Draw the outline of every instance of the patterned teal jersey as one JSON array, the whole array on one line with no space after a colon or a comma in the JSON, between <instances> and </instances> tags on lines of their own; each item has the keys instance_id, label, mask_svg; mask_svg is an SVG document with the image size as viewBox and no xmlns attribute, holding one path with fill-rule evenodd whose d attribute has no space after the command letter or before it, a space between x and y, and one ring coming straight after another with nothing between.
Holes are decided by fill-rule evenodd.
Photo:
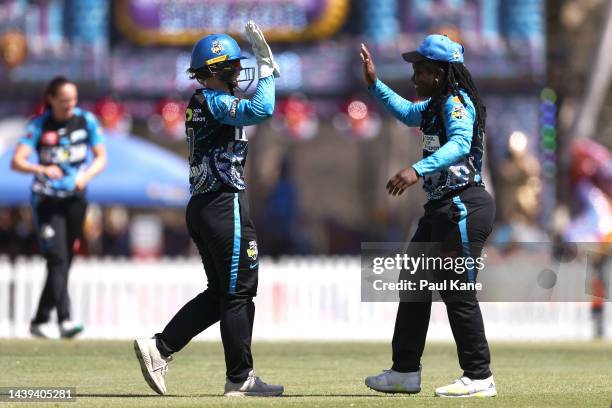
<instances>
[{"instance_id":1,"label":"patterned teal jersey","mask_svg":"<svg viewBox=\"0 0 612 408\"><path fill-rule=\"evenodd\" d=\"M469 185L482 185L481 173L483 152L483 133L478 129L475 107L466 92L460 91L465 102L465 106L459 97L454 95L445 96L441 104L434 103L429 99L423 102L413 103L399 96L379 80L369 88L371 93L398 119L407 125L414 127L419 126L422 132L422 140L423 158L412 166L423 179L423 187L429 200L438 199L451 192L462 189ZM442 112L435 112L436 107L440 108Z\"/></svg>"},{"instance_id":2,"label":"patterned teal jersey","mask_svg":"<svg viewBox=\"0 0 612 408\"><path fill-rule=\"evenodd\" d=\"M226 92L206 88L196 90L187 107L185 124L189 149L189 170L190 191L192 195L223 190L241 191L245 189L244 168L248 151L248 142L245 135L244 126L257 124L272 116L274 110L275 92L273 75L259 80L255 93L251 99L241 99Z\"/></svg>"},{"instance_id":3,"label":"patterned teal jersey","mask_svg":"<svg viewBox=\"0 0 612 408\"><path fill-rule=\"evenodd\" d=\"M50 110L45 111L42 115L36 117L28 124L27 135L20 139L19 143L29 146L38 153L39 161L42 165L58 165L64 174L60 179L50 179L43 174L36 174L32 186L32 192L40 194L58 197L66 197L76 194L76 179L78 175L84 168L86 162L88 149L104 142L100 126L92 113L83 110L79 108L75 108L73 117L65 122L58 122L54 120Z\"/></svg>"}]
</instances>

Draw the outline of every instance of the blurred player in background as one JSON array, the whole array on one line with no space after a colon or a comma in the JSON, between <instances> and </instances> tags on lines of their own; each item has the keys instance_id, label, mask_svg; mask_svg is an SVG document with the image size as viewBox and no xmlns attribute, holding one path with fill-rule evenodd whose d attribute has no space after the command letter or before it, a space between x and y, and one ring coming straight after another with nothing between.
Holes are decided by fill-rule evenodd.
<instances>
[{"instance_id":1,"label":"blurred player in background","mask_svg":"<svg viewBox=\"0 0 612 408\"><path fill-rule=\"evenodd\" d=\"M426 100L414 104L399 96L377 78L375 65L367 48L362 43L361 50L365 79L371 93L398 119L408 126L419 126L423 134L423 159L399 172L389 180L386 187L390 195L399 195L422 178L428 201L425 206L425 215L421 218L408 250L408 254L421 243L439 244L439 252L428 255L443 257L442 251L474 259L479 258L483 246L492 228L495 210L493 200L484 188L480 174L481 170L485 129L486 111L469 72L463 64L463 47L442 35L429 35L416 50L402 55L406 61L413 64L414 74L412 78L418 95ZM447 397L496 396L496 388L490 368L490 354L481 313L475 291L456 292L441 290L440 294L445 302L463 374L451 384L436 389L435 395ZM419 393L421 388L421 358L424 348L431 310L431 291L423 301L402 301L399 305L392 345L393 351L393 367L365 380L367 386L381 392ZM477 271L473 268L462 274L451 272L452 278L475 283Z\"/></svg>"},{"instance_id":2,"label":"blurred player in background","mask_svg":"<svg viewBox=\"0 0 612 408\"><path fill-rule=\"evenodd\" d=\"M50 321L50 313L56 308L60 337L72 338L83 330L82 325L72 322L70 314L70 300L68 292L68 275L74 251L79 244L86 210L85 189L90 180L104 169L107 161L104 140L94 115L77 107L78 91L76 85L63 77L56 77L49 83L45 92L45 111L29 123L26 136L20 140L12 158L11 166L14 170L35 175L32 186L32 207L34 224L40 248L47 264L47 277L36 314L31 322L30 331L33 336L46 338L54 336ZM27 160L35 149L40 162L36 165ZM95 158L90 165L86 166L87 153L90 148Z\"/></svg>"},{"instance_id":3,"label":"blurred player in background","mask_svg":"<svg viewBox=\"0 0 612 408\"><path fill-rule=\"evenodd\" d=\"M172 354L178 352L195 336L219 320L226 361L227 375L224 396L279 396L284 390L282 386L267 384L254 375L251 342L255 308L253 298L256 294L258 278L258 254L256 234L250 215L243 172L247 153L248 144L243 127L260 123L273 115L275 100L275 78L280 74L262 32L254 22L247 22L246 35L252 47L259 69L259 78L256 90L251 99L240 99L234 95L242 69L240 60L245 58L235 40L226 34L213 34L203 38L194 45L188 74L204 86L193 94L186 111L186 130L189 147L190 181L192 197L186 209L186 222L191 237L198 247L208 280L208 287L178 311L162 332L149 339L136 339L134 346L145 379L152 389L160 394L166 393L165 374Z\"/></svg>"}]
</instances>

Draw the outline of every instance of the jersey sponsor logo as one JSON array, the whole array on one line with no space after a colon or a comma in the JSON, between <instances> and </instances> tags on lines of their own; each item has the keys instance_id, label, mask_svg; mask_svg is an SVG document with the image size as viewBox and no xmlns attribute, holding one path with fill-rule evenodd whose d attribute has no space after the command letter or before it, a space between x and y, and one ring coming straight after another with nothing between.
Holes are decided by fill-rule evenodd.
<instances>
[{"instance_id":1,"label":"jersey sponsor logo","mask_svg":"<svg viewBox=\"0 0 612 408\"><path fill-rule=\"evenodd\" d=\"M87 155L87 145L83 143L80 144L72 146L68 149L69 153L68 159L69 157L70 162L79 162L85 160Z\"/></svg>"},{"instance_id":2,"label":"jersey sponsor logo","mask_svg":"<svg viewBox=\"0 0 612 408\"><path fill-rule=\"evenodd\" d=\"M40 158L42 163L52 163L56 164L70 162L80 162L86 159L87 151L87 145L83 143L68 147L61 147L57 146L44 148L40 150Z\"/></svg>"},{"instance_id":3,"label":"jersey sponsor logo","mask_svg":"<svg viewBox=\"0 0 612 408\"><path fill-rule=\"evenodd\" d=\"M451 113L451 117L455 119L463 119L461 118L465 117L465 110L462 104L454 107Z\"/></svg>"},{"instance_id":4,"label":"jersey sponsor logo","mask_svg":"<svg viewBox=\"0 0 612 408\"><path fill-rule=\"evenodd\" d=\"M258 251L257 242L253 240L249 242L249 246L246 251L247 255L250 259L254 261L257 259L258 255Z\"/></svg>"},{"instance_id":5,"label":"jersey sponsor logo","mask_svg":"<svg viewBox=\"0 0 612 408\"><path fill-rule=\"evenodd\" d=\"M423 134L423 149L429 152L433 152L437 151L440 147L440 140L438 135L431 135Z\"/></svg>"},{"instance_id":6,"label":"jersey sponsor logo","mask_svg":"<svg viewBox=\"0 0 612 408\"><path fill-rule=\"evenodd\" d=\"M41 137L41 144L44 145L50 146L57 145L59 141L59 136L57 132L53 131L44 131Z\"/></svg>"},{"instance_id":7,"label":"jersey sponsor logo","mask_svg":"<svg viewBox=\"0 0 612 408\"><path fill-rule=\"evenodd\" d=\"M79 129L70 133L70 141L73 143L83 140L87 138L87 131L84 129Z\"/></svg>"},{"instance_id":8,"label":"jersey sponsor logo","mask_svg":"<svg viewBox=\"0 0 612 408\"><path fill-rule=\"evenodd\" d=\"M188 108L186 111L186 121L189 122L204 122L206 121L206 117L201 115L202 111L200 108Z\"/></svg>"},{"instance_id":9,"label":"jersey sponsor logo","mask_svg":"<svg viewBox=\"0 0 612 408\"><path fill-rule=\"evenodd\" d=\"M237 98L233 100L230 106L229 114L231 118L236 118L237 114L237 106L239 102L239 101Z\"/></svg>"}]
</instances>

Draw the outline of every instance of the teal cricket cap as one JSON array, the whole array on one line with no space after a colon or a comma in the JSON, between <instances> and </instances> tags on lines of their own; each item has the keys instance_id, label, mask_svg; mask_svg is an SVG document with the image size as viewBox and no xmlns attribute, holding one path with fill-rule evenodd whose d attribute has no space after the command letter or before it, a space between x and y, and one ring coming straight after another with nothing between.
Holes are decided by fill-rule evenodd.
<instances>
[{"instance_id":1,"label":"teal cricket cap","mask_svg":"<svg viewBox=\"0 0 612 408\"><path fill-rule=\"evenodd\" d=\"M427 59L444 62L456 62L463 63L464 59L464 47L460 44L453 41L445 35L435 34L427 36L415 51L407 52L402 54L403 59L411 63L419 62Z\"/></svg>"}]
</instances>

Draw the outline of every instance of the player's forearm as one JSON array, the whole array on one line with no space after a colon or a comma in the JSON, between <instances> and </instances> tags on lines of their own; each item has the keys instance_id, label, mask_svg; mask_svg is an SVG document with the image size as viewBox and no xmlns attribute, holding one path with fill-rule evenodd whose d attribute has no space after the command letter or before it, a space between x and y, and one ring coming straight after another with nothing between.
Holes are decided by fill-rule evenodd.
<instances>
[{"instance_id":1,"label":"player's forearm","mask_svg":"<svg viewBox=\"0 0 612 408\"><path fill-rule=\"evenodd\" d=\"M95 157L90 166L84 171L83 176L87 182L91 181L95 177L103 171L106 167L107 163L107 159L106 154Z\"/></svg>"},{"instance_id":2,"label":"player's forearm","mask_svg":"<svg viewBox=\"0 0 612 408\"><path fill-rule=\"evenodd\" d=\"M437 172L447 168L456 163L462 158L468 154L470 150L470 143L466 138L456 137L450 140L434 153L416 163L412 166L419 175L422 175Z\"/></svg>"},{"instance_id":3,"label":"player's forearm","mask_svg":"<svg viewBox=\"0 0 612 408\"><path fill-rule=\"evenodd\" d=\"M259 122L272 116L275 108L275 82L274 78L271 74L270 76L260 79L257 85L256 92L250 100L248 105L250 112L250 117L260 121Z\"/></svg>"},{"instance_id":4,"label":"player's forearm","mask_svg":"<svg viewBox=\"0 0 612 408\"><path fill-rule=\"evenodd\" d=\"M417 126L420 124L421 116L416 106L416 104L405 99L400 96L378 79L374 84L368 87L369 92L381 102L389 112L400 121L409 126Z\"/></svg>"},{"instance_id":5,"label":"player's forearm","mask_svg":"<svg viewBox=\"0 0 612 408\"><path fill-rule=\"evenodd\" d=\"M27 159L19 157L14 157L11 161L11 169L23 173L27 173L34 174L43 173L45 168L43 165L31 163L27 161Z\"/></svg>"}]
</instances>

